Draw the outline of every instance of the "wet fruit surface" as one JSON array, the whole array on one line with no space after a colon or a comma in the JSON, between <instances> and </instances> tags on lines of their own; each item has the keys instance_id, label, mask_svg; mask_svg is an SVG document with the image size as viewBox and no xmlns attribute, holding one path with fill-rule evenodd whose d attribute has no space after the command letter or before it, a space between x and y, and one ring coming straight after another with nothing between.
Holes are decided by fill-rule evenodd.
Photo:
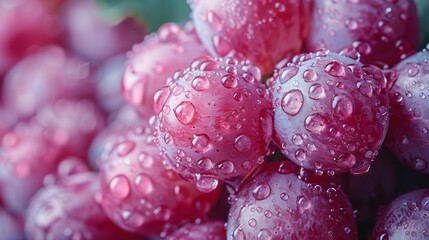
<instances>
[{"instance_id":1,"label":"wet fruit surface","mask_svg":"<svg viewBox=\"0 0 429 240\"><path fill-rule=\"evenodd\" d=\"M48 104L52 104L60 98L75 99L85 97L92 93L92 83L89 79L89 65L78 59L69 57L64 49L57 46L48 46L41 49L37 52L23 59L16 65L12 69L5 78L5 83L3 91L3 99L6 106L18 115L24 117L31 117L42 107Z\"/></svg>"},{"instance_id":2,"label":"wet fruit surface","mask_svg":"<svg viewBox=\"0 0 429 240\"><path fill-rule=\"evenodd\" d=\"M44 177L49 174L55 172L61 159L60 150L54 147L52 142L44 135L39 131L32 129L28 126L24 126L10 131L3 136L0 154L0 175L1 195L7 208L15 212L22 213L25 211L31 198L38 189L42 187Z\"/></svg>"},{"instance_id":3,"label":"wet fruit surface","mask_svg":"<svg viewBox=\"0 0 429 240\"><path fill-rule=\"evenodd\" d=\"M132 131L124 131L123 135L119 137L107 157L100 162L100 178L102 185L102 206L107 215L121 228L144 235L159 235L163 236L189 221L202 217L209 212L216 199L217 193L205 194L200 192L190 183L185 181L172 171L164 168L157 146L151 141L152 135L145 129L138 128Z\"/></svg>"},{"instance_id":4,"label":"wet fruit surface","mask_svg":"<svg viewBox=\"0 0 429 240\"><path fill-rule=\"evenodd\" d=\"M389 94L391 105L391 120L388 133L386 140L387 145L403 163L418 171L429 173L429 153L427 146L429 139L428 126L429 106L428 108L429 93L428 89L429 83L429 53L425 50L422 52L418 53L396 65L394 69L397 73L393 87L389 90Z\"/></svg>"},{"instance_id":5,"label":"wet fruit surface","mask_svg":"<svg viewBox=\"0 0 429 240\"><path fill-rule=\"evenodd\" d=\"M331 185L327 179L313 175L299 177L299 168L288 161L267 164L260 169L240 187L230 210L227 228L227 239L319 239L357 239L356 225L353 216L353 211L348 199L338 186Z\"/></svg>"},{"instance_id":6,"label":"wet fruit surface","mask_svg":"<svg viewBox=\"0 0 429 240\"><path fill-rule=\"evenodd\" d=\"M265 86L261 82L261 75L259 69L248 63L240 63L233 58L219 59L214 59L206 57L194 61L191 68L178 73L170 86L161 89L155 96L155 108L158 114L157 140L169 166L182 175L194 181L199 189L203 191L210 191L216 188L219 179L224 179L239 176L245 176L256 166L263 163L272 132L272 116L270 102Z\"/></svg>"},{"instance_id":7,"label":"wet fruit surface","mask_svg":"<svg viewBox=\"0 0 429 240\"><path fill-rule=\"evenodd\" d=\"M223 0L217 1L203 0L193 1L193 10L192 17L195 23L198 34L204 45L213 56L225 57L229 54L234 54L237 56L242 56L260 67L264 75L269 75L274 69L276 63L286 57L290 57L299 52L302 44L302 39L305 37L308 30L309 10L310 3L306 0L302 1L295 0L273 1L260 1L252 2L241 0Z\"/></svg>"},{"instance_id":8,"label":"wet fruit surface","mask_svg":"<svg viewBox=\"0 0 429 240\"><path fill-rule=\"evenodd\" d=\"M351 172L355 174L362 174L368 171L372 160L374 160L383 141L388 127L388 100L386 88L386 80L381 70L372 65L364 65L350 58L323 50L316 53L306 54L295 57L294 62L278 70L269 84L273 97L275 138L284 155L297 164L307 169L316 170L317 174L340 172Z\"/></svg>"},{"instance_id":9,"label":"wet fruit surface","mask_svg":"<svg viewBox=\"0 0 429 240\"><path fill-rule=\"evenodd\" d=\"M38 240L49 239L80 239L84 240L97 239L103 239L110 240L119 239L130 240L139 238L122 230L110 221L102 210L97 201L101 200L96 196L100 190L100 186L98 180L98 175L94 173L79 173L81 174L71 176L58 180L55 184L44 187L38 192L31 202L25 224L25 228L26 236L30 239Z\"/></svg>"},{"instance_id":10,"label":"wet fruit surface","mask_svg":"<svg viewBox=\"0 0 429 240\"><path fill-rule=\"evenodd\" d=\"M176 231L172 234L166 237L166 240L197 240L201 239L214 240L226 240L226 231L224 222L216 221L210 221L197 224L188 224L182 227Z\"/></svg>"},{"instance_id":11,"label":"wet fruit surface","mask_svg":"<svg viewBox=\"0 0 429 240\"><path fill-rule=\"evenodd\" d=\"M171 23L161 26L158 32L147 36L143 42L134 46L132 51L128 55L129 60L122 81L122 93L128 102L136 107L143 116L150 116L154 114L153 106L154 102L153 98L157 90L168 84L168 78L171 78L175 72L183 69L189 66L194 59L207 54L205 49L202 47L200 42L191 23L183 28L176 24Z\"/></svg>"},{"instance_id":12,"label":"wet fruit surface","mask_svg":"<svg viewBox=\"0 0 429 240\"><path fill-rule=\"evenodd\" d=\"M429 97L427 82L429 74L429 45L418 54L412 55L427 43L429 0L171 0L161 1L119 0L0 0L0 240L162 240L227 240L287 239L292 240L397 240L428 239L427 209L429 182L429 156L426 151L429 113L425 102Z\"/></svg>"},{"instance_id":13,"label":"wet fruit surface","mask_svg":"<svg viewBox=\"0 0 429 240\"><path fill-rule=\"evenodd\" d=\"M415 191L403 195L396 199L387 206L379 217L375 227L372 239L381 240L387 239L390 240L397 240L402 239L419 240L428 239L429 235L429 225L427 221L429 206L428 208L429 194L429 189L422 189Z\"/></svg>"},{"instance_id":14,"label":"wet fruit surface","mask_svg":"<svg viewBox=\"0 0 429 240\"><path fill-rule=\"evenodd\" d=\"M414 1L410 0L397 0L393 1L377 0L339 1L321 0L314 1L311 25L308 38L306 41L306 51L315 51L321 48L326 48L335 51L340 51L349 47L353 47L360 51L362 62L370 64L375 64L381 67L387 66L391 67L402 59L414 53L419 43L418 19L416 6Z\"/></svg>"}]
</instances>

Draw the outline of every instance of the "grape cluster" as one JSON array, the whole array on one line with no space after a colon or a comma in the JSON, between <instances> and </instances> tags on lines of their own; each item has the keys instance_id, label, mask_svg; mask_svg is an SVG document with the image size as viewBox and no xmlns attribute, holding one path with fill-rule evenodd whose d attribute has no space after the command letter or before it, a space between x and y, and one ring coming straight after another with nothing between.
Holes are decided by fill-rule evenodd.
<instances>
[{"instance_id":1,"label":"grape cluster","mask_svg":"<svg viewBox=\"0 0 429 240\"><path fill-rule=\"evenodd\" d=\"M94 0L0 0L0 240L102 240L198 240L238 240L269 239L348 240L367 239L378 240L429 239L429 104L429 49L419 49L421 25L415 0L188 0L191 16L183 23L165 23L155 32L147 33L145 22L131 16L109 19L109 12Z\"/></svg>"}]
</instances>

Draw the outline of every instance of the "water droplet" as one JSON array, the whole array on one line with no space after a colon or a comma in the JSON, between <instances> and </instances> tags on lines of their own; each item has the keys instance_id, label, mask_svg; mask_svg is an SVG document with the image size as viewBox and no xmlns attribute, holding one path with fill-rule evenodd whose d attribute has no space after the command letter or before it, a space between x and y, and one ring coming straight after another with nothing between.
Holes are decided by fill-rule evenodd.
<instances>
[{"instance_id":1,"label":"water droplet","mask_svg":"<svg viewBox=\"0 0 429 240\"><path fill-rule=\"evenodd\" d=\"M415 160L413 161L415 161L414 165L416 170L421 171L422 171L426 170L428 166L426 161L423 159L419 158L415 158Z\"/></svg>"},{"instance_id":2,"label":"water droplet","mask_svg":"<svg viewBox=\"0 0 429 240\"><path fill-rule=\"evenodd\" d=\"M213 45L215 49L219 56L224 56L228 54L229 51L230 53L231 48L229 43L227 39L224 38L226 37L215 36L212 38L213 44Z\"/></svg>"},{"instance_id":3,"label":"water droplet","mask_svg":"<svg viewBox=\"0 0 429 240\"><path fill-rule=\"evenodd\" d=\"M302 195L301 195L297 197L296 203L298 207L298 211L299 209L300 213L302 213L306 210L310 209L312 205L309 199L306 197Z\"/></svg>"},{"instance_id":4,"label":"water droplet","mask_svg":"<svg viewBox=\"0 0 429 240\"><path fill-rule=\"evenodd\" d=\"M353 111L353 103L351 99L346 95L342 94L339 94L335 95L332 101L333 116L337 118L337 119L342 120L346 119L352 115Z\"/></svg>"},{"instance_id":5,"label":"water droplet","mask_svg":"<svg viewBox=\"0 0 429 240\"><path fill-rule=\"evenodd\" d=\"M212 11L209 11L207 15L207 20L217 31L221 31L223 27L223 22L221 17L216 13Z\"/></svg>"},{"instance_id":6,"label":"water droplet","mask_svg":"<svg viewBox=\"0 0 429 240\"><path fill-rule=\"evenodd\" d=\"M324 67L325 72L334 77L339 77L343 78L346 76L346 72L345 68L341 63L336 61L333 61L329 63Z\"/></svg>"},{"instance_id":7,"label":"water droplet","mask_svg":"<svg viewBox=\"0 0 429 240\"><path fill-rule=\"evenodd\" d=\"M242 134L235 138L234 142L234 146L238 151L243 152L248 151L251 147L252 143L250 138L246 135L244 134Z\"/></svg>"},{"instance_id":8,"label":"water droplet","mask_svg":"<svg viewBox=\"0 0 429 240\"><path fill-rule=\"evenodd\" d=\"M305 82L312 82L317 81L318 77L316 72L315 71L311 69L306 69L308 70L305 70L303 74L303 78Z\"/></svg>"},{"instance_id":9,"label":"water droplet","mask_svg":"<svg viewBox=\"0 0 429 240\"><path fill-rule=\"evenodd\" d=\"M407 72L409 77L415 77L419 72L419 68L418 70L417 66L414 65L410 67L409 68Z\"/></svg>"},{"instance_id":10,"label":"water droplet","mask_svg":"<svg viewBox=\"0 0 429 240\"><path fill-rule=\"evenodd\" d=\"M237 87L238 83L238 80L236 76L231 75L228 75L224 76L221 80L221 81L224 87L229 88L233 88Z\"/></svg>"},{"instance_id":11,"label":"water droplet","mask_svg":"<svg viewBox=\"0 0 429 240\"><path fill-rule=\"evenodd\" d=\"M315 83L317 84L313 84L309 89L309 97L314 100L317 100L322 99L326 97L326 93L325 90L321 84Z\"/></svg>"},{"instance_id":12,"label":"water droplet","mask_svg":"<svg viewBox=\"0 0 429 240\"><path fill-rule=\"evenodd\" d=\"M194 152L200 153L206 151L209 145L209 138L206 134L203 134L199 135L194 135L194 137L192 141L192 148L196 151Z\"/></svg>"},{"instance_id":13,"label":"water droplet","mask_svg":"<svg viewBox=\"0 0 429 240\"><path fill-rule=\"evenodd\" d=\"M289 196L285 193L281 193L280 198L285 201L287 201L289 198Z\"/></svg>"},{"instance_id":14,"label":"water droplet","mask_svg":"<svg viewBox=\"0 0 429 240\"><path fill-rule=\"evenodd\" d=\"M372 48L370 44L366 42L362 41L356 41L352 43L352 45L360 54L364 55L368 55L372 52Z\"/></svg>"},{"instance_id":15,"label":"water droplet","mask_svg":"<svg viewBox=\"0 0 429 240\"><path fill-rule=\"evenodd\" d=\"M254 227L257 225L257 221L253 218L251 218L248 222L249 226Z\"/></svg>"},{"instance_id":16,"label":"water droplet","mask_svg":"<svg viewBox=\"0 0 429 240\"><path fill-rule=\"evenodd\" d=\"M301 109L303 105L304 101L304 99L303 95L301 91L297 89L292 89L294 90L291 90L285 94L282 100L281 106L284 112L292 116L296 115Z\"/></svg>"},{"instance_id":17,"label":"water droplet","mask_svg":"<svg viewBox=\"0 0 429 240\"><path fill-rule=\"evenodd\" d=\"M165 103L170 95L170 89L167 87L163 87L155 93L154 98L154 109L156 114L160 113L161 112L163 108Z\"/></svg>"},{"instance_id":18,"label":"water droplet","mask_svg":"<svg viewBox=\"0 0 429 240\"><path fill-rule=\"evenodd\" d=\"M302 145L303 143L303 137L299 134L294 134L292 138L292 142L296 145Z\"/></svg>"},{"instance_id":19,"label":"water droplet","mask_svg":"<svg viewBox=\"0 0 429 240\"><path fill-rule=\"evenodd\" d=\"M166 144L172 144L173 142L174 141L171 133L167 132L164 137L164 140Z\"/></svg>"},{"instance_id":20,"label":"water droplet","mask_svg":"<svg viewBox=\"0 0 429 240\"><path fill-rule=\"evenodd\" d=\"M125 199L130 193L130 184L128 178L127 178L123 175L118 175L111 180L109 184L110 194L111 192L112 196L120 200Z\"/></svg>"},{"instance_id":21,"label":"water droplet","mask_svg":"<svg viewBox=\"0 0 429 240\"><path fill-rule=\"evenodd\" d=\"M208 89L210 85L210 83L206 76L198 76L194 78L192 82L192 87L197 91L203 91Z\"/></svg>"},{"instance_id":22,"label":"water droplet","mask_svg":"<svg viewBox=\"0 0 429 240\"><path fill-rule=\"evenodd\" d=\"M211 159L209 158L202 158L198 161L197 165L198 164L199 169L204 170L202 171L207 171L213 168L214 166L214 165Z\"/></svg>"},{"instance_id":23,"label":"water droplet","mask_svg":"<svg viewBox=\"0 0 429 240\"><path fill-rule=\"evenodd\" d=\"M422 207L425 211L429 211L429 197L426 197L422 199L421 203Z\"/></svg>"},{"instance_id":24,"label":"water droplet","mask_svg":"<svg viewBox=\"0 0 429 240\"><path fill-rule=\"evenodd\" d=\"M360 175L368 172L370 168L371 164L371 162L365 159L366 160L361 160L356 162L356 163L351 169L351 173L355 175Z\"/></svg>"},{"instance_id":25,"label":"water droplet","mask_svg":"<svg viewBox=\"0 0 429 240\"><path fill-rule=\"evenodd\" d=\"M349 18L350 19L347 19L345 23L346 27L350 30L354 30L357 29L358 25L357 21L353 19Z\"/></svg>"},{"instance_id":26,"label":"water droplet","mask_svg":"<svg viewBox=\"0 0 429 240\"><path fill-rule=\"evenodd\" d=\"M409 142L409 138L405 135L402 135L401 142L403 145L408 145L410 141Z\"/></svg>"},{"instance_id":27,"label":"water droplet","mask_svg":"<svg viewBox=\"0 0 429 240\"><path fill-rule=\"evenodd\" d=\"M181 123L186 125L187 124L191 123L195 116L195 112L196 112L194 105L191 102L187 101L182 101L174 110L174 112L177 118Z\"/></svg>"},{"instance_id":28,"label":"water droplet","mask_svg":"<svg viewBox=\"0 0 429 240\"><path fill-rule=\"evenodd\" d=\"M338 158L336 162L342 167L350 168L354 166L357 160L355 155L350 153L345 153L347 154L341 154Z\"/></svg>"},{"instance_id":29,"label":"water droplet","mask_svg":"<svg viewBox=\"0 0 429 240\"><path fill-rule=\"evenodd\" d=\"M137 188L138 191L142 194L147 195L153 192L154 187L151 179L150 176L147 175L143 173L141 174L139 174L135 179L135 184Z\"/></svg>"},{"instance_id":30,"label":"water droplet","mask_svg":"<svg viewBox=\"0 0 429 240\"><path fill-rule=\"evenodd\" d=\"M234 165L231 161L227 160L224 161L219 163L217 167L220 173L224 175L226 175L230 174L234 172Z\"/></svg>"},{"instance_id":31,"label":"water droplet","mask_svg":"<svg viewBox=\"0 0 429 240\"><path fill-rule=\"evenodd\" d=\"M258 240L272 240L272 236L271 232L267 229L262 229L258 232L257 239Z\"/></svg>"},{"instance_id":32,"label":"water droplet","mask_svg":"<svg viewBox=\"0 0 429 240\"><path fill-rule=\"evenodd\" d=\"M119 144L117 148L118 156L123 157L127 155L134 149L135 145L135 143L131 141L124 141Z\"/></svg>"},{"instance_id":33,"label":"water droplet","mask_svg":"<svg viewBox=\"0 0 429 240\"><path fill-rule=\"evenodd\" d=\"M373 89L374 90L372 85L366 81L359 81L357 84L358 89L360 93L367 97L372 97L373 93Z\"/></svg>"},{"instance_id":34,"label":"water droplet","mask_svg":"<svg viewBox=\"0 0 429 240\"><path fill-rule=\"evenodd\" d=\"M389 237L387 233L384 232L380 234L377 239L380 240L389 240Z\"/></svg>"},{"instance_id":35,"label":"water droplet","mask_svg":"<svg viewBox=\"0 0 429 240\"><path fill-rule=\"evenodd\" d=\"M306 152L304 151L306 150L301 149L297 149L299 150L296 150L295 154L295 158L299 161L303 161L306 160L307 156Z\"/></svg>"},{"instance_id":36,"label":"water droplet","mask_svg":"<svg viewBox=\"0 0 429 240\"><path fill-rule=\"evenodd\" d=\"M215 178L211 176L197 175L196 178L196 186L200 191L205 192L210 192L217 188L219 182L218 179Z\"/></svg>"},{"instance_id":37,"label":"water droplet","mask_svg":"<svg viewBox=\"0 0 429 240\"><path fill-rule=\"evenodd\" d=\"M269 185L264 183L257 186L257 187L253 189L252 193L256 200L263 200L267 198L271 193L271 189Z\"/></svg>"},{"instance_id":38,"label":"water droplet","mask_svg":"<svg viewBox=\"0 0 429 240\"><path fill-rule=\"evenodd\" d=\"M320 114L316 113L309 116L305 119L305 121L304 125L307 130L312 133L319 134L323 132L326 128L326 121L324 117Z\"/></svg>"},{"instance_id":39,"label":"water droplet","mask_svg":"<svg viewBox=\"0 0 429 240\"><path fill-rule=\"evenodd\" d=\"M233 239L236 240L246 240L245 234L244 234L243 230L239 227L235 229L233 233Z\"/></svg>"},{"instance_id":40,"label":"water droplet","mask_svg":"<svg viewBox=\"0 0 429 240\"><path fill-rule=\"evenodd\" d=\"M138 155L138 161L140 164L140 166L144 168L148 168L152 166L154 162L154 158L146 153L142 152Z\"/></svg>"},{"instance_id":41,"label":"water droplet","mask_svg":"<svg viewBox=\"0 0 429 240\"><path fill-rule=\"evenodd\" d=\"M280 83L284 84L297 74L299 70L299 68L295 66L289 66L285 68L284 68L281 73L280 76Z\"/></svg>"},{"instance_id":42,"label":"water droplet","mask_svg":"<svg viewBox=\"0 0 429 240\"><path fill-rule=\"evenodd\" d=\"M139 228L143 225L144 221L144 217L140 214L136 212L127 211L123 211L121 214L121 217L124 223L128 226L132 228Z\"/></svg>"},{"instance_id":43,"label":"water droplet","mask_svg":"<svg viewBox=\"0 0 429 240\"><path fill-rule=\"evenodd\" d=\"M250 161L244 161L242 164L242 168L245 170L247 170L251 168L252 164L251 165Z\"/></svg>"}]
</instances>

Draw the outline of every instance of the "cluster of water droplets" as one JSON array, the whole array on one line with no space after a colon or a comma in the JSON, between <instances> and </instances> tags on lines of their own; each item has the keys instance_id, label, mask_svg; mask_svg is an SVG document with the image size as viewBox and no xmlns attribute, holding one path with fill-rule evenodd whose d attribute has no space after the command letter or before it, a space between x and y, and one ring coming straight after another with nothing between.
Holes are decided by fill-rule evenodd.
<instances>
[{"instance_id":1,"label":"cluster of water droplets","mask_svg":"<svg viewBox=\"0 0 429 240\"><path fill-rule=\"evenodd\" d=\"M372 65L364 65L351 59L323 50L312 54L305 54L297 56L286 66L278 70L272 79L268 83L273 94L273 104L275 108L275 127L281 142L280 146L283 152L298 164L307 168L315 169L319 173L334 171L350 171L357 175L368 171L371 162L375 157L383 139L384 134L387 130L388 117L387 94L387 81L380 69ZM289 126L285 128L285 121Z\"/></svg>"},{"instance_id":2,"label":"cluster of water droplets","mask_svg":"<svg viewBox=\"0 0 429 240\"><path fill-rule=\"evenodd\" d=\"M176 224L184 219L191 219L202 216L211 209L211 195L204 195L197 190L193 184L182 179L173 171L164 167L162 158L159 154L159 150L153 141L151 130L138 128L137 130L130 131L125 135L118 138L109 156L102 162L101 171L101 178L105 188L101 202L107 214L114 218L116 223L125 228L145 234L164 234L174 228ZM145 229L146 224L150 224L159 223L156 229ZM112 216L121 216L119 218Z\"/></svg>"},{"instance_id":3,"label":"cluster of water droplets","mask_svg":"<svg viewBox=\"0 0 429 240\"><path fill-rule=\"evenodd\" d=\"M349 234L353 231L352 210L350 206L341 206L345 200L345 196L338 187L330 186L323 182L316 182L314 177L309 177L313 180L308 181L307 177L300 176L299 168L289 162L283 162L279 163L272 163L268 165L254 177L243 185L232 203L232 208L230 212L228 226L228 233L236 239L246 239L257 234L258 239L271 239L280 234L283 235L291 233L299 235L308 233L300 233L300 230L305 228L295 228L294 224L309 215L315 214L315 206L325 205L329 205L327 212L319 212L319 217L324 218L327 213L331 219L337 218L337 214L350 217L343 228L345 235ZM330 229L334 232L334 226L328 224ZM299 181L300 178L305 178L305 180Z\"/></svg>"},{"instance_id":4,"label":"cluster of water droplets","mask_svg":"<svg viewBox=\"0 0 429 240\"><path fill-rule=\"evenodd\" d=\"M202 191L207 192L214 190L222 179L243 175L265 161L265 156L272 130L272 117L268 92L261 82L262 77L259 69L247 61L239 61L231 57L214 59L209 57L201 57L192 62L191 67L178 72L173 77L173 81L155 94L155 109L158 114L158 121L156 137L161 147L161 151L170 167L188 179L195 182L197 187Z\"/></svg>"}]
</instances>

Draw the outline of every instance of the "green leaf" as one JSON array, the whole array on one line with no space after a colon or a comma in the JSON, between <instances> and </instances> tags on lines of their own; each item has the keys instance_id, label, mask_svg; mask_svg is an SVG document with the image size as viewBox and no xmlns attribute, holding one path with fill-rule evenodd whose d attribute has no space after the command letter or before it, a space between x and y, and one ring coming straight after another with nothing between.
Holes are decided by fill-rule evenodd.
<instances>
[{"instance_id":1,"label":"green leaf","mask_svg":"<svg viewBox=\"0 0 429 240\"><path fill-rule=\"evenodd\" d=\"M190 8L186 1L187 0L97 0L103 8L106 17L116 19L131 15L135 16L142 20L150 32L155 31L163 24L167 22L171 22L182 23L186 22L190 14Z\"/></svg>"},{"instance_id":2,"label":"green leaf","mask_svg":"<svg viewBox=\"0 0 429 240\"><path fill-rule=\"evenodd\" d=\"M420 24L420 28L421 38L422 48L429 44L429 0L418 0L416 1L418 8L419 12Z\"/></svg>"}]
</instances>

